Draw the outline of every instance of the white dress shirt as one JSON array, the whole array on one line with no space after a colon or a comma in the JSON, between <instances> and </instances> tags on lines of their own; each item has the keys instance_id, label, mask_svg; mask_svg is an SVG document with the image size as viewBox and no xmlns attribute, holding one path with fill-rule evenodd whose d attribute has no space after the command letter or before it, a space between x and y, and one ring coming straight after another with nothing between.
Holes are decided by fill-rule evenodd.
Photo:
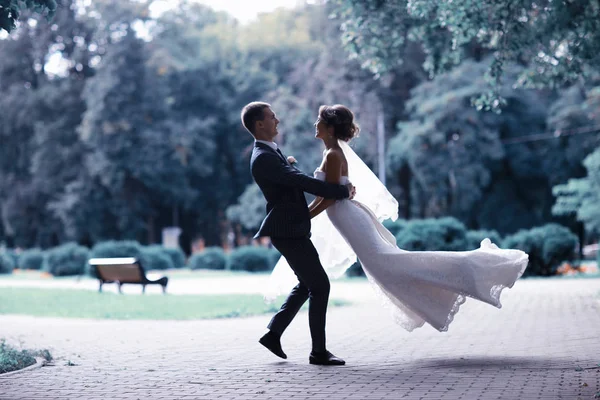
<instances>
[{"instance_id":1,"label":"white dress shirt","mask_svg":"<svg viewBox=\"0 0 600 400\"><path fill-rule=\"evenodd\" d=\"M275 151L277 151L278 146L277 145L275 142L260 140L255 140L255 142L258 142L267 145L273 149Z\"/></svg>"}]
</instances>

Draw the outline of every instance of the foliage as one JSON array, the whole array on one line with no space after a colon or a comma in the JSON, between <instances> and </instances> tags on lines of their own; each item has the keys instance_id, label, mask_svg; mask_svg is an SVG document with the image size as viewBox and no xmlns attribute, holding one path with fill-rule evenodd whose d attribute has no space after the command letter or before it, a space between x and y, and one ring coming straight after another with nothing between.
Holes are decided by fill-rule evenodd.
<instances>
[{"instance_id":1,"label":"foliage","mask_svg":"<svg viewBox=\"0 0 600 400\"><path fill-rule=\"evenodd\" d=\"M36 363L35 357L26 350L18 350L6 343L4 339L0 339L0 374L22 369L34 364Z\"/></svg>"},{"instance_id":2,"label":"foliage","mask_svg":"<svg viewBox=\"0 0 600 400\"><path fill-rule=\"evenodd\" d=\"M46 14L48 18L51 18L54 14L58 5L55 0L5 0L0 5L0 33L2 29L10 32L16 27L16 21L20 18L21 9L25 7L37 12Z\"/></svg>"},{"instance_id":3,"label":"foliage","mask_svg":"<svg viewBox=\"0 0 600 400\"><path fill-rule=\"evenodd\" d=\"M20 255L18 263L18 268L25 270L38 270L42 268L44 261L44 253L42 250L35 248L23 251Z\"/></svg>"},{"instance_id":4,"label":"foliage","mask_svg":"<svg viewBox=\"0 0 600 400\"><path fill-rule=\"evenodd\" d=\"M55 276L60 276L83 275L85 271L90 252L86 247L71 242L48 250L47 249L44 261L43 270Z\"/></svg>"},{"instance_id":5,"label":"foliage","mask_svg":"<svg viewBox=\"0 0 600 400\"><path fill-rule=\"evenodd\" d=\"M170 255L163 246L159 245L153 245L151 246L146 246L142 248L141 257L141 263L143 267L146 271L155 270L164 270L171 269L175 268L172 259Z\"/></svg>"},{"instance_id":6,"label":"foliage","mask_svg":"<svg viewBox=\"0 0 600 400\"><path fill-rule=\"evenodd\" d=\"M467 245L467 231L464 225L459 221L451 217L435 219L412 220L407 223L404 229L397 234L397 246L402 249L412 251L461 251L466 249Z\"/></svg>"},{"instance_id":7,"label":"foliage","mask_svg":"<svg viewBox=\"0 0 600 400\"><path fill-rule=\"evenodd\" d=\"M16 269L19 265L20 254L21 256L22 252L19 250L13 249L5 249L4 251L0 250L0 254L4 254L8 256L12 262Z\"/></svg>"},{"instance_id":8,"label":"foliage","mask_svg":"<svg viewBox=\"0 0 600 400\"><path fill-rule=\"evenodd\" d=\"M491 242L499 246L502 242L502 238L498 232L494 230L471 230L466 232L466 237L467 245L466 250L474 250L479 248L482 240L486 238L490 238Z\"/></svg>"},{"instance_id":9,"label":"foliage","mask_svg":"<svg viewBox=\"0 0 600 400\"><path fill-rule=\"evenodd\" d=\"M497 90L507 66L513 62L523 63L528 65L518 76L517 86L538 87L542 85L559 86L589 77L593 68L600 64L599 52L600 34L600 4L597 0L553 1L508 0L492 1L458 0L447 2L434 2L427 0L396 0L390 1L368 0L335 0L336 16L343 22L342 39L351 56L359 59L364 67L377 74L382 74L391 67L401 63L407 58L406 49L411 42L420 43L426 55L423 67L432 77L453 68L472 54L474 49L481 53L492 54L493 60L486 72L486 80L492 84L492 91L479 96L475 103L480 108L498 108L502 103Z\"/></svg>"},{"instance_id":10,"label":"foliage","mask_svg":"<svg viewBox=\"0 0 600 400\"><path fill-rule=\"evenodd\" d=\"M390 219L383 221L383 226L390 231L391 234L397 237L407 226L408 222L408 221L401 219L397 219L395 222Z\"/></svg>"},{"instance_id":11,"label":"foliage","mask_svg":"<svg viewBox=\"0 0 600 400\"><path fill-rule=\"evenodd\" d=\"M227 218L231 221L236 223L240 223L242 227L248 230L257 230L262 222L266 215L266 202L260 188L255 184L249 184L238 199L238 203L229 207L226 211Z\"/></svg>"},{"instance_id":12,"label":"foliage","mask_svg":"<svg viewBox=\"0 0 600 400\"><path fill-rule=\"evenodd\" d=\"M199 253L193 254L189 261L189 267L193 270L197 269L201 269L222 270L226 268L227 258L222 248L214 246L216 247L209 247Z\"/></svg>"},{"instance_id":13,"label":"foliage","mask_svg":"<svg viewBox=\"0 0 600 400\"><path fill-rule=\"evenodd\" d=\"M529 254L529 264L523 276L549 276L554 275L562 262L573 260L577 243L577 237L566 228L557 224L548 224L543 226L534 228L530 230L522 230L512 235L507 236L502 243L502 248L513 248L520 249Z\"/></svg>"},{"instance_id":14,"label":"foliage","mask_svg":"<svg viewBox=\"0 0 600 400\"><path fill-rule=\"evenodd\" d=\"M546 131L548 124L559 129L570 129L573 125L565 113L558 115L556 103L565 104L564 93L557 98L551 93L531 91L514 91L511 86L522 67L513 65L507 68L507 81L502 90L508 102L501 114L475 111L469 104L470 97L485 90L483 79L479 78L489 61L479 62L467 61L449 73L416 87L408 104L409 120L398 124L398 134L389 141L387 158L389 172L400 187L400 205L406 218L419 218L451 215L461 220L470 228L496 230L503 234L552 221L551 206L553 200L551 190L561 176L576 176L581 173L578 160L598 146L600 135L588 135L580 137L545 137L541 140L527 141L528 136ZM578 106L581 113L596 114L599 110L590 99L589 107Z\"/></svg>"},{"instance_id":15,"label":"foliage","mask_svg":"<svg viewBox=\"0 0 600 400\"><path fill-rule=\"evenodd\" d=\"M239 109L249 101L261 99L271 103L281 120L278 142L286 154L297 157L300 168L310 176L322 158L322 143L314 137L312 125L320 104L344 103L354 111L362 133L351 145L370 167L376 166L378 121L383 120L388 142L388 187L399 200L403 219L454 216L471 229L494 229L503 234L551 221L552 187L586 175L581 160L600 145L600 134L570 135L574 130L588 130L599 121L598 81L590 80L560 92L512 90L531 65L531 57L503 65L503 80L498 90L507 101L502 115L475 113L469 101L489 90L483 74L497 65L495 50L475 41L456 44L465 61L457 69L428 83L431 61L442 60L429 50L449 43L445 28L422 34L433 37L427 46L408 34L423 27L421 18L397 8L400 2L325 1L263 14L254 23L240 24L230 16L192 1L180 1L159 17L150 16L148 2L101 0L90 2L60 0L52 21L24 9L17 28L0 39L0 240L9 248L50 248L72 240L90 247L104 240L133 240L145 244L157 243L163 227L181 226L181 242L186 252L194 239L203 238L208 246L224 244L232 231L249 238L264 216L264 201L247 170L253 140L239 123ZM340 31L349 39L355 28L370 28L353 39L358 58L350 59L339 41ZM555 139L509 145L505 142L548 131L559 133ZM378 70L379 80L362 67L377 69L368 57L402 61ZM466 5L465 0L427 11L438 19L437 11ZM594 6L585 4L569 18L579 30L580 12ZM371 40L380 32L386 32L378 43ZM558 15L543 8L540 15ZM425 3L414 2L415 11ZM352 20L355 11L363 18ZM341 18L328 19L330 12Z\"/></svg>"},{"instance_id":16,"label":"foliage","mask_svg":"<svg viewBox=\"0 0 600 400\"><path fill-rule=\"evenodd\" d=\"M600 234L600 200L600 146L598 149L584 159L583 163L588 172L588 176L584 178L574 179L569 179L567 184L558 185L553 188L553 193L556 197L556 202L552 210L555 215L566 215L575 214L578 220L582 222L588 231Z\"/></svg>"},{"instance_id":17,"label":"foliage","mask_svg":"<svg viewBox=\"0 0 600 400\"><path fill-rule=\"evenodd\" d=\"M178 247L176 248L163 248L165 253L171 258L172 264L174 268L183 268L186 264L186 256L182 249Z\"/></svg>"},{"instance_id":18,"label":"foliage","mask_svg":"<svg viewBox=\"0 0 600 400\"><path fill-rule=\"evenodd\" d=\"M136 241L104 241L96 244L90 251L90 258L115 258L132 257L142 261L142 255L143 247ZM87 270L87 274L95 277L96 275L95 271L88 263Z\"/></svg>"},{"instance_id":19,"label":"foliage","mask_svg":"<svg viewBox=\"0 0 600 400\"><path fill-rule=\"evenodd\" d=\"M269 271L273 269L275 265L273 261L274 258L270 249L256 246L243 246L233 250L229 256L226 268L233 271L245 271L252 272Z\"/></svg>"},{"instance_id":20,"label":"foliage","mask_svg":"<svg viewBox=\"0 0 600 400\"><path fill-rule=\"evenodd\" d=\"M269 254L271 265L274 267L282 256L280 252L275 248L274 247L269 249L270 254Z\"/></svg>"},{"instance_id":21,"label":"foliage","mask_svg":"<svg viewBox=\"0 0 600 400\"><path fill-rule=\"evenodd\" d=\"M346 272L346 275L350 277L356 277L365 276L364 270L362 268L360 261L358 261L351 266L350 266Z\"/></svg>"},{"instance_id":22,"label":"foliage","mask_svg":"<svg viewBox=\"0 0 600 400\"><path fill-rule=\"evenodd\" d=\"M0 291L0 314L13 314L65 318L85 318L115 320L190 320L224 318L235 318L276 312L278 308L276 304L266 304L262 296L257 294L179 295L175 296L151 295L120 295L106 290L102 293L88 290L70 290L15 288L7 288ZM330 305L335 306L347 304L338 300L331 300ZM277 298L278 305L283 302L285 298ZM147 292L155 289L161 291L157 288L147 288Z\"/></svg>"},{"instance_id":23,"label":"foliage","mask_svg":"<svg viewBox=\"0 0 600 400\"><path fill-rule=\"evenodd\" d=\"M12 274L14 267L15 269L15 265L12 258L8 255L6 253L0 252L0 274Z\"/></svg>"},{"instance_id":24,"label":"foliage","mask_svg":"<svg viewBox=\"0 0 600 400\"><path fill-rule=\"evenodd\" d=\"M106 241L97 243L91 250L91 258L108 258L127 257L140 258L142 250L142 246L136 241Z\"/></svg>"}]
</instances>

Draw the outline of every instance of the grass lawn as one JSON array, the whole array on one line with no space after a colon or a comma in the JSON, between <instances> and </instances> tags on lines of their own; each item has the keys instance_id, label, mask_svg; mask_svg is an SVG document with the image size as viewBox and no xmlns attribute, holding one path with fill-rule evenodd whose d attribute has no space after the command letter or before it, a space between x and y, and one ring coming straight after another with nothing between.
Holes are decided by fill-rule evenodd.
<instances>
[{"instance_id":1,"label":"grass lawn","mask_svg":"<svg viewBox=\"0 0 600 400\"><path fill-rule=\"evenodd\" d=\"M271 272L252 272L240 271L218 270L193 270L186 268L181 269L174 269L163 271L147 271L147 274L164 276L163 275L169 276L169 280L180 280L193 279L214 278L266 276ZM0 274L0 280L75 280L79 279L84 280L97 280L88 276L77 276L55 277L45 272L33 270L14 270L13 274ZM334 280L336 281L351 282L362 282L367 278L361 277L350 277L344 276Z\"/></svg>"},{"instance_id":2,"label":"grass lawn","mask_svg":"<svg viewBox=\"0 0 600 400\"><path fill-rule=\"evenodd\" d=\"M19 314L23 315L57 317L132 320L136 319L183 320L242 317L276 312L284 301L284 297L279 298L275 303L267 305L261 296L252 294L228 295L119 295L108 292L100 293L94 291L27 288L6 288L0 289L0 314ZM332 299L329 306L339 306L347 304L347 302Z\"/></svg>"}]
</instances>

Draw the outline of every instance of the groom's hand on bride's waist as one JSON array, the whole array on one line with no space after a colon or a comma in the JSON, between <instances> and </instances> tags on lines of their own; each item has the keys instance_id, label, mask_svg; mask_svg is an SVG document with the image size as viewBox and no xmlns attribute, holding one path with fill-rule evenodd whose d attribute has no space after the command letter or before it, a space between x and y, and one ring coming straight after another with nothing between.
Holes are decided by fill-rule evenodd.
<instances>
[{"instance_id":1,"label":"groom's hand on bride's waist","mask_svg":"<svg viewBox=\"0 0 600 400\"><path fill-rule=\"evenodd\" d=\"M346 183L347 190L348 188L349 195L348 199L352 200L354 197L356 193L356 188L351 184L353 183L348 183L347 185Z\"/></svg>"}]
</instances>

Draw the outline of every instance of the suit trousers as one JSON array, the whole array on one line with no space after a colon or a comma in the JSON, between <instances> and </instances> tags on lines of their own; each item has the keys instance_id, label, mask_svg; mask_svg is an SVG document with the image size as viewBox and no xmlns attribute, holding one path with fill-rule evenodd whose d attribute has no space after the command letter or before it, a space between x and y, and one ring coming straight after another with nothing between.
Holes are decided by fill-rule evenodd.
<instances>
[{"instance_id":1,"label":"suit trousers","mask_svg":"<svg viewBox=\"0 0 600 400\"><path fill-rule=\"evenodd\" d=\"M272 244L286 259L299 280L298 285L294 287L283 305L272 319L268 326L271 331L280 335L284 332L304 303L309 299L309 323L312 341L312 350L318 352L326 351L325 336L326 315L330 289L330 281L320 262L318 254L308 236L301 238L271 238Z\"/></svg>"}]
</instances>

